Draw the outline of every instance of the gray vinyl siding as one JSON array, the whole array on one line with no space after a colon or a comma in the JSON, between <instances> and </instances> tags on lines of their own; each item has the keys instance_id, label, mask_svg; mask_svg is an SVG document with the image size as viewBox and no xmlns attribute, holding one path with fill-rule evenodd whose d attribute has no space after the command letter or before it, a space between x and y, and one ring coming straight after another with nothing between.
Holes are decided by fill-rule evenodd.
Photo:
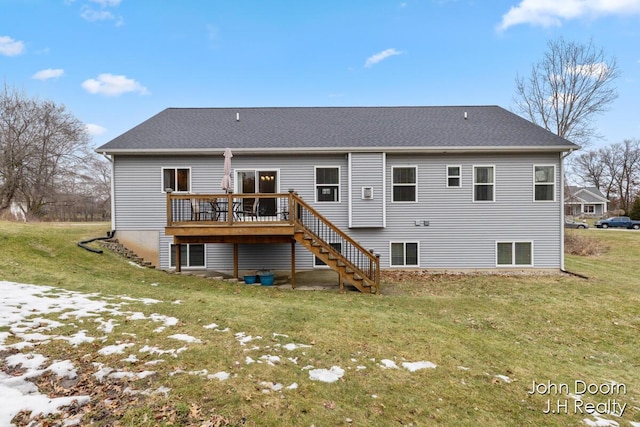
<instances>
[{"instance_id":1,"label":"gray vinyl siding","mask_svg":"<svg viewBox=\"0 0 640 427\"><path fill-rule=\"evenodd\" d=\"M449 155L411 156L387 155L387 227L383 230L352 230L351 234L363 244L381 254L382 267L390 267L389 242L419 242L420 268L455 269L482 269L495 267L495 241L534 241L534 268L560 268L561 209L559 184L560 180L559 154L534 154L520 155ZM418 168L418 203L391 203L391 167L415 164ZM555 202L533 202L533 164L556 164ZM473 202L473 165L491 165L495 167L495 202ZM462 186L458 188L446 187L446 168L447 164L462 165ZM426 220L429 226L423 225Z\"/></svg>"},{"instance_id":2,"label":"gray vinyl siding","mask_svg":"<svg viewBox=\"0 0 640 427\"><path fill-rule=\"evenodd\" d=\"M262 156L234 155L231 169L267 169L279 171L279 192L285 192L292 189L322 214L364 246L380 254L383 269L390 266L390 242L419 242L419 268L434 269L495 269L495 241L533 241L534 268L560 268L562 225L559 154L496 154L386 155L384 174L386 217L386 228L349 228L349 199L361 202L361 183L360 172L370 172L368 180L383 176L372 162L371 169L354 167L352 178L353 194L349 194L349 163L345 154L302 156ZM159 230L160 268L169 268L169 248L173 237L164 235L166 195L162 191L162 167L189 167L191 171L191 191L195 193L219 193L223 170L223 156L114 156L115 228L123 230ZM239 245L240 270L290 268L290 244L272 245ZM417 165L417 203L392 203L391 167ZM315 166L340 167L340 202L315 202L315 179L314 170ZM555 200L551 202L533 202L533 168L535 164L556 166ZM495 202L473 202L473 165L495 165ZM206 250L207 269L231 271L233 263L232 245L208 244ZM381 203L375 210L360 211L360 205L354 203L352 220L361 227L367 220L378 226L383 222ZM300 245L296 245L296 268L313 269L313 256ZM447 187L447 165L461 165L462 184L460 188ZM382 201L382 189L374 185L374 201Z\"/></svg>"},{"instance_id":3,"label":"gray vinyl siding","mask_svg":"<svg viewBox=\"0 0 640 427\"><path fill-rule=\"evenodd\" d=\"M115 228L122 230L160 230L160 236L158 244L160 268L169 268L169 248L174 238L163 234L166 223L166 195L162 190L162 167L191 168L191 193L221 193L220 185L223 174L223 156L116 156L114 164L114 191L116 203L115 210L116 215ZM262 169L279 170L279 192L295 191L322 214L331 219L338 226L346 230L348 219L348 174L347 160L345 155L312 156L305 158L290 156L248 156L234 155L232 162L232 180L235 186L235 170ZM270 245L266 251L263 245L239 245L239 268L244 269L289 269L291 256L289 244ZM340 202L315 202L315 166L340 167ZM232 245L220 244L207 244L206 249L207 268L227 271L233 268L233 254ZM296 265L300 270L313 268L313 258L301 245L296 245Z\"/></svg>"},{"instance_id":4,"label":"gray vinyl siding","mask_svg":"<svg viewBox=\"0 0 640 427\"><path fill-rule=\"evenodd\" d=\"M350 206L351 212L349 222L349 227L353 228L384 227L385 223L384 202L384 171L385 153L352 153L350 156L350 166L349 181L350 193ZM369 200L362 199L362 187L372 187L373 191L373 199Z\"/></svg>"}]
</instances>

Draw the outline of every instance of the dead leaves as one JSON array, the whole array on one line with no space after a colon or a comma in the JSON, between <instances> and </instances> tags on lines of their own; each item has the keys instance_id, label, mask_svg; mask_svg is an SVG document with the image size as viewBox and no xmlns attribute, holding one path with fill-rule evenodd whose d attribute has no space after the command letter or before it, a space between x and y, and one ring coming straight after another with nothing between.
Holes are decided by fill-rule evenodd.
<instances>
[{"instance_id":1,"label":"dead leaves","mask_svg":"<svg viewBox=\"0 0 640 427\"><path fill-rule=\"evenodd\" d=\"M323 404L323 406L325 409L332 410L336 408L336 406L337 406L335 401L325 401Z\"/></svg>"},{"instance_id":2,"label":"dead leaves","mask_svg":"<svg viewBox=\"0 0 640 427\"><path fill-rule=\"evenodd\" d=\"M80 425L98 424L102 425L119 426L123 425L121 420L132 414L136 414L158 424L210 427L218 427L232 425L231 421L225 417L202 408L200 405L193 403L189 405L181 403L176 404L169 402L160 395L135 389L146 381L133 382L126 379L106 379L98 381L93 374L95 370L88 361L75 360L78 376L72 382L49 372L33 379L41 393L52 398L74 396L90 396L89 402L82 404L75 401L69 406L60 408L61 413L46 416L40 415L33 416L30 412L22 411L13 418L12 424L19 427L36 425L44 427L64 425L65 421L78 420Z\"/></svg>"}]
</instances>

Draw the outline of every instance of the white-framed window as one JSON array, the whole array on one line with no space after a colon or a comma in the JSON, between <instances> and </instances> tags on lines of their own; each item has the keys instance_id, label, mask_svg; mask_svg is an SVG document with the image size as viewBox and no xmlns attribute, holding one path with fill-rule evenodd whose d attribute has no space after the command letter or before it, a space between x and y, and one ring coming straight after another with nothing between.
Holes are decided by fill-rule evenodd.
<instances>
[{"instance_id":1,"label":"white-framed window","mask_svg":"<svg viewBox=\"0 0 640 427\"><path fill-rule=\"evenodd\" d=\"M584 205L583 208L583 213L590 214L594 214L595 212L595 205Z\"/></svg>"},{"instance_id":2,"label":"white-framed window","mask_svg":"<svg viewBox=\"0 0 640 427\"><path fill-rule=\"evenodd\" d=\"M169 188L176 192L189 192L191 188L191 168L184 168L162 167L162 191L164 192Z\"/></svg>"},{"instance_id":3,"label":"white-framed window","mask_svg":"<svg viewBox=\"0 0 640 427\"><path fill-rule=\"evenodd\" d=\"M473 199L474 202L495 201L495 166L473 166L473 186L474 184Z\"/></svg>"},{"instance_id":4,"label":"white-framed window","mask_svg":"<svg viewBox=\"0 0 640 427\"><path fill-rule=\"evenodd\" d=\"M534 201L555 201L555 165L534 165L533 169L534 181Z\"/></svg>"},{"instance_id":5,"label":"white-framed window","mask_svg":"<svg viewBox=\"0 0 640 427\"><path fill-rule=\"evenodd\" d=\"M419 266L419 242L390 242L390 267L415 267Z\"/></svg>"},{"instance_id":6,"label":"white-framed window","mask_svg":"<svg viewBox=\"0 0 640 427\"><path fill-rule=\"evenodd\" d=\"M458 188L462 186L461 173L461 165L447 165L447 187Z\"/></svg>"},{"instance_id":7,"label":"white-framed window","mask_svg":"<svg viewBox=\"0 0 640 427\"><path fill-rule=\"evenodd\" d=\"M181 267L205 267L205 244L181 244ZM171 243L170 252L170 267L176 267L176 245Z\"/></svg>"},{"instance_id":8,"label":"white-framed window","mask_svg":"<svg viewBox=\"0 0 640 427\"><path fill-rule=\"evenodd\" d=\"M340 167L321 167L315 166L316 202L339 202L340 186Z\"/></svg>"},{"instance_id":9,"label":"white-framed window","mask_svg":"<svg viewBox=\"0 0 640 427\"><path fill-rule=\"evenodd\" d=\"M519 266L533 266L533 241L498 241L496 244L496 266L500 267Z\"/></svg>"},{"instance_id":10,"label":"white-framed window","mask_svg":"<svg viewBox=\"0 0 640 427\"><path fill-rule=\"evenodd\" d=\"M417 202L417 166L394 166L392 169L392 202Z\"/></svg>"}]
</instances>

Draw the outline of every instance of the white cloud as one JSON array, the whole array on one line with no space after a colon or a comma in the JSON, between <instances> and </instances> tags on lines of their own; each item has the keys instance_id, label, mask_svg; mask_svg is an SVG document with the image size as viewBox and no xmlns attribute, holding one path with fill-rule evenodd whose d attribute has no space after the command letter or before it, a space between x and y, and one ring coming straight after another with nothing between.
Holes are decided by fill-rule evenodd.
<instances>
[{"instance_id":1,"label":"white cloud","mask_svg":"<svg viewBox=\"0 0 640 427\"><path fill-rule=\"evenodd\" d=\"M107 9L111 8L115 8L119 6L122 0L89 0L90 3L95 3L99 9L97 9L85 4L81 8L81 17L87 21L92 22L110 20L116 20L116 26L120 26L124 25L124 20L121 16L117 16Z\"/></svg>"},{"instance_id":2,"label":"white cloud","mask_svg":"<svg viewBox=\"0 0 640 427\"><path fill-rule=\"evenodd\" d=\"M96 124L86 124L85 126L87 131L89 135L94 136L102 135L106 132L106 128Z\"/></svg>"},{"instance_id":3,"label":"white cloud","mask_svg":"<svg viewBox=\"0 0 640 427\"><path fill-rule=\"evenodd\" d=\"M369 57L366 61L364 67L370 67L375 64L376 64L389 57L402 54L403 52L399 51L394 48L391 48L375 54Z\"/></svg>"},{"instance_id":4,"label":"white cloud","mask_svg":"<svg viewBox=\"0 0 640 427\"><path fill-rule=\"evenodd\" d=\"M571 67L567 69L569 73L581 74L585 76L594 78L599 79L607 75L609 69L606 63L602 62L598 62L600 63L578 65L575 67Z\"/></svg>"},{"instance_id":5,"label":"white cloud","mask_svg":"<svg viewBox=\"0 0 640 427\"><path fill-rule=\"evenodd\" d=\"M85 6L82 8L81 17L89 22L92 22L104 20L111 20L116 18L111 12L104 10L95 10Z\"/></svg>"},{"instance_id":6,"label":"white cloud","mask_svg":"<svg viewBox=\"0 0 640 427\"><path fill-rule=\"evenodd\" d=\"M21 41L17 41L7 36L0 36L0 54L8 56L15 56L21 54L24 50L24 43Z\"/></svg>"},{"instance_id":7,"label":"white cloud","mask_svg":"<svg viewBox=\"0 0 640 427\"><path fill-rule=\"evenodd\" d=\"M118 7L121 2L121 0L90 0L91 2L100 4L103 7Z\"/></svg>"},{"instance_id":8,"label":"white cloud","mask_svg":"<svg viewBox=\"0 0 640 427\"><path fill-rule=\"evenodd\" d=\"M146 87L143 86L138 82L123 75L115 75L108 73L98 75L97 79L90 79L86 80L82 83L82 87L91 94L100 94L108 96L118 96L124 93L133 92L137 92L140 94L145 95L149 93Z\"/></svg>"},{"instance_id":9,"label":"white cloud","mask_svg":"<svg viewBox=\"0 0 640 427\"><path fill-rule=\"evenodd\" d=\"M627 15L640 13L640 0L522 0L518 5L513 7L502 17L502 21L497 28L501 31L515 25L524 24L538 25L544 27L561 26L563 20L568 20L583 17L597 17L609 15Z\"/></svg>"},{"instance_id":10,"label":"white cloud","mask_svg":"<svg viewBox=\"0 0 640 427\"><path fill-rule=\"evenodd\" d=\"M33 79L42 80L46 80L54 78L58 78L64 74L64 70L62 69L47 69L39 71L32 76Z\"/></svg>"}]
</instances>

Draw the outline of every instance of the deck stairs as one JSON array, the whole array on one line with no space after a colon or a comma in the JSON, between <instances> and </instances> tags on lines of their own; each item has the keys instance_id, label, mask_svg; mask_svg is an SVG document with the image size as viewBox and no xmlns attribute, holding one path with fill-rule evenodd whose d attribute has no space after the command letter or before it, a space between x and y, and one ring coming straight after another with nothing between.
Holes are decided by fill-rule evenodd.
<instances>
[{"instance_id":1,"label":"deck stairs","mask_svg":"<svg viewBox=\"0 0 640 427\"><path fill-rule=\"evenodd\" d=\"M338 273L340 288L344 291L344 285L350 285L364 293L378 293L380 272L379 261L379 256L363 247L340 229L325 218L296 195L293 200L293 205L297 211L293 219L295 229L294 234L294 239L329 267Z\"/></svg>"}]
</instances>

